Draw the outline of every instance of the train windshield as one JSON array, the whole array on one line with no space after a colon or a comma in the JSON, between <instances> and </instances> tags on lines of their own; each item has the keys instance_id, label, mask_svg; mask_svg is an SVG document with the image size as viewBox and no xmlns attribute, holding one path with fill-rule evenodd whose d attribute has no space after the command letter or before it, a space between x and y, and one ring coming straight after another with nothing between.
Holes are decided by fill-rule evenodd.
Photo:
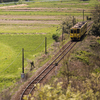
<instances>
[{"instance_id":1,"label":"train windshield","mask_svg":"<svg viewBox=\"0 0 100 100\"><path fill-rule=\"evenodd\" d=\"M73 29L71 29L71 33L73 33Z\"/></svg>"},{"instance_id":2,"label":"train windshield","mask_svg":"<svg viewBox=\"0 0 100 100\"><path fill-rule=\"evenodd\" d=\"M74 33L76 33L76 30L74 30Z\"/></svg>"},{"instance_id":3,"label":"train windshield","mask_svg":"<svg viewBox=\"0 0 100 100\"><path fill-rule=\"evenodd\" d=\"M80 33L80 29L77 29L77 33Z\"/></svg>"}]
</instances>

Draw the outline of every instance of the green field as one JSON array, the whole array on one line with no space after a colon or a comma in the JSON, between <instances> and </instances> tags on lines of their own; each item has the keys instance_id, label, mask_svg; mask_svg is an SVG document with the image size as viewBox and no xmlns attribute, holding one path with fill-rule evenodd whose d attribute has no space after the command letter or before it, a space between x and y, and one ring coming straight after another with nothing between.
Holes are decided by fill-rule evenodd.
<instances>
[{"instance_id":1,"label":"green field","mask_svg":"<svg viewBox=\"0 0 100 100\"><path fill-rule=\"evenodd\" d=\"M53 41L51 35L51 34L42 35L40 34L28 34L24 35L26 34L19 35L13 34L11 35L7 34L3 34L1 35L0 36L0 75L1 73L0 78L0 88L4 89L6 82L8 86L12 84L12 81L16 82L14 81L17 79L19 79L22 71L21 64L22 66L22 60L21 62L22 56L22 48L24 48L25 53L24 51L25 56L24 57L25 61L25 65L26 67L28 63L29 65L29 61L31 61L35 59L35 55L36 56L41 52L45 53L44 46L45 48L45 43L44 41L46 36L48 40L48 46L50 46L50 45ZM28 68L29 70L30 66L28 66ZM25 72L26 74L27 70L25 70Z\"/></svg>"},{"instance_id":2,"label":"green field","mask_svg":"<svg viewBox=\"0 0 100 100\"><path fill-rule=\"evenodd\" d=\"M25 5L24 6L20 6L14 5L16 7L7 7L9 8L2 6L5 8L0 8L0 75L0 89L1 91L6 88L10 86L14 83L16 82L16 80L20 79L21 71L22 73L21 69L22 61L21 63L22 55L22 48L26 49L25 50L25 68L27 68L27 66L31 60L35 60L35 56L37 55L38 56L41 52L44 53L44 40L46 36L48 40L48 47L54 42L52 38L52 34L55 34L57 29L61 23L63 19L70 16L74 16L78 21L82 21L83 19L83 8L85 11L85 19L86 21L86 16L90 16L92 8L93 10L94 5L98 3L98 1L96 0L85 1L73 0L69 0L71 1L66 1L62 2L58 1L54 2L45 2L25 3ZM27 72L27 70L24 71ZM60 33L59 36L61 33L60 31Z\"/></svg>"}]
</instances>

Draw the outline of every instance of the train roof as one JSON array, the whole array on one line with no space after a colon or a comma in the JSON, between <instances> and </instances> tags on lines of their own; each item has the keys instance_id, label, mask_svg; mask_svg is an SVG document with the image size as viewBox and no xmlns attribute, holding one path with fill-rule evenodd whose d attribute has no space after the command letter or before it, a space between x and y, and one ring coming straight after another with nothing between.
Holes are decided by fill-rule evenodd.
<instances>
[{"instance_id":1,"label":"train roof","mask_svg":"<svg viewBox=\"0 0 100 100\"><path fill-rule=\"evenodd\" d=\"M87 22L79 22L72 27L73 28L80 28Z\"/></svg>"}]
</instances>

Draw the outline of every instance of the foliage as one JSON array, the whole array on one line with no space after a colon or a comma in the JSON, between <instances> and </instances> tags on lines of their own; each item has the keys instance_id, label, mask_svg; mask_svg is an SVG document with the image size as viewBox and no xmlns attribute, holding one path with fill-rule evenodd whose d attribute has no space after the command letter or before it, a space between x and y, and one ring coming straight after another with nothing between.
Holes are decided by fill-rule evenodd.
<instances>
[{"instance_id":1,"label":"foliage","mask_svg":"<svg viewBox=\"0 0 100 100\"><path fill-rule=\"evenodd\" d=\"M28 100L28 97L31 97L31 100L99 100L100 98L100 90L99 86L100 82L99 77L100 79L100 74L98 73L96 74L92 73L90 79L86 79L86 81L83 81L83 86L82 84L83 88L84 93L83 91L82 93L78 87L76 91L76 89L71 87L71 80L67 88L65 93L64 94L62 86L63 82L58 82L56 86L55 87L55 83L52 85L46 85L42 86L39 84L35 85L36 87L36 89L34 93L34 96L31 95L27 96L24 97L24 100ZM55 79L56 81L55 82L58 80L56 79Z\"/></svg>"},{"instance_id":2,"label":"foliage","mask_svg":"<svg viewBox=\"0 0 100 100\"><path fill-rule=\"evenodd\" d=\"M66 19L64 19L61 25L62 29L63 32L69 34L70 32L70 28L74 25L76 24L76 19L73 17L74 18L70 17L66 17Z\"/></svg>"},{"instance_id":3,"label":"foliage","mask_svg":"<svg viewBox=\"0 0 100 100\"><path fill-rule=\"evenodd\" d=\"M95 35L100 36L100 4L99 4L95 6L94 11L92 11L92 14L94 22L92 29L92 33Z\"/></svg>"},{"instance_id":4,"label":"foliage","mask_svg":"<svg viewBox=\"0 0 100 100\"><path fill-rule=\"evenodd\" d=\"M20 3L18 4L22 4L22 0L17 1Z\"/></svg>"},{"instance_id":5,"label":"foliage","mask_svg":"<svg viewBox=\"0 0 100 100\"><path fill-rule=\"evenodd\" d=\"M52 37L57 43L59 40L59 36L57 34L53 34Z\"/></svg>"},{"instance_id":6,"label":"foliage","mask_svg":"<svg viewBox=\"0 0 100 100\"><path fill-rule=\"evenodd\" d=\"M19 0L0 0L0 3L7 2L17 2Z\"/></svg>"},{"instance_id":7,"label":"foliage","mask_svg":"<svg viewBox=\"0 0 100 100\"><path fill-rule=\"evenodd\" d=\"M77 51L77 53L75 57L80 60L87 64L89 64L89 57L93 56L92 55L90 52L82 51Z\"/></svg>"},{"instance_id":8,"label":"foliage","mask_svg":"<svg viewBox=\"0 0 100 100\"><path fill-rule=\"evenodd\" d=\"M96 23L94 21L94 23L92 27L92 33L95 35L100 36L100 22Z\"/></svg>"},{"instance_id":9,"label":"foliage","mask_svg":"<svg viewBox=\"0 0 100 100\"><path fill-rule=\"evenodd\" d=\"M100 4L96 4L98 5L95 5L93 12L92 10L92 15L95 23L98 23L100 19Z\"/></svg>"}]
</instances>

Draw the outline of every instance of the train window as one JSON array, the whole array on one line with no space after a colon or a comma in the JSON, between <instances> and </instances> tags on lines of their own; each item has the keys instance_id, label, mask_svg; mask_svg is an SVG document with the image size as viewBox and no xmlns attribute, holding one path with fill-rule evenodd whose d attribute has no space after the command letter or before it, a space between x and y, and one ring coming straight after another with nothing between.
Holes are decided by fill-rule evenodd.
<instances>
[{"instance_id":1,"label":"train window","mask_svg":"<svg viewBox=\"0 0 100 100\"><path fill-rule=\"evenodd\" d=\"M71 33L73 33L73 29L71 29Z\"/></svg>"},{"instance_id":2,"label":"train window","mask_svg":"<svg viewBox=\"0 0 100 100\"><path fill-rule=\"evenodd\" d=\"M76 30L74 30L74 33L76 33Z\"/></svg>"},{"instance_id":3,"label":"train window","mask_svg":"<svg viewBox=\"0 0 100 100\"><path fill-rule=\"evenodd\" d=\"M80 29L77 29L77 33L80 33Z\"/></svg>"}]
</instances>

